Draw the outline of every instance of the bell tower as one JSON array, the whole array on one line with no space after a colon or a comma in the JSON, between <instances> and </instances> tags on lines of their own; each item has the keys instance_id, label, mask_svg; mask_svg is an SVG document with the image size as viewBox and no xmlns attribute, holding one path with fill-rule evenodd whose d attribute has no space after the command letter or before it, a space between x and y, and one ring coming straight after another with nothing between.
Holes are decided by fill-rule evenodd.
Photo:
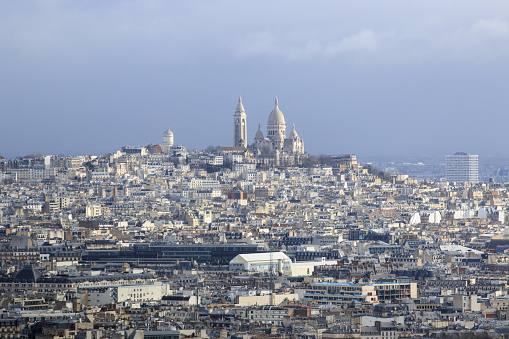
<instances>
[{"instance_id":1,"label":"bell tower","mask_svg":"<svg viewBox=\"0 0 509 339\"><path fill-rule=\"evenodd\" d=\"M243 106L241 97L240 97L235 111L234 118L234 147L242 147L247 148L247 123L246 119L247 117Z\"/></svg>"}]
</instances>

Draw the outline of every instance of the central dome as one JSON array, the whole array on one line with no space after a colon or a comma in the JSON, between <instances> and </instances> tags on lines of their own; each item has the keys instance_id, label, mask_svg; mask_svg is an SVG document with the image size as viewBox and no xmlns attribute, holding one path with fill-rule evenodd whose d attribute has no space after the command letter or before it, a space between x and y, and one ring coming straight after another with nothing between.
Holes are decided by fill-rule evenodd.
<instances>
[{"instance_id":1,"label":"central dome","mask_svg":"<svg viewBox=\"0 0 509 339\"><path fill-rule=\"evenodd\" d=\"M268 120L268 126L273 125L285 125L284 115L283 114L278 107L278 100L276 97L275 102L275 107L270 114Z\"/></svg>"}]
</instances>

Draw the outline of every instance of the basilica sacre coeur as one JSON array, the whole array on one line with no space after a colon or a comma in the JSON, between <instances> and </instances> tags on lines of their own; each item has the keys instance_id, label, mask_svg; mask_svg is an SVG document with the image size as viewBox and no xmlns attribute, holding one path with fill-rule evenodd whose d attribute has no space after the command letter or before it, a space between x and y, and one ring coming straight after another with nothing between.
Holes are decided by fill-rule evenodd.
<instances>
[{"instance_id":1,"label":"basilica sacre coeur","mask_svg":"<svg viewBox=\"0 0 509 339\"><path fill-rule=\"evenodd\" d=\"M247 116L240 96L234 115L234 143L231 149L233 152L233 149L250 151L258 164L264 166L290 166L300 164L306 156L304 149L304 140L300 138L295 129L295 125L293 125L290 134L286 137L286 125L284 116L278 105L278 98L275 99L275 106L268 118L267 125L267 135L265 138L259 124L253 143L248 146L247 139Z\"/></svg>"}]
</instances>

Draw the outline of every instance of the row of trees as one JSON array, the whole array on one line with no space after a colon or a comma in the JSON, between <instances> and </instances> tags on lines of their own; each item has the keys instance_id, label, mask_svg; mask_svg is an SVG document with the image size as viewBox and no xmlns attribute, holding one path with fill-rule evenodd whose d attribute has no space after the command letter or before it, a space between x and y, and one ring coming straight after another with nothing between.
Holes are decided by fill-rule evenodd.
<instances>
[{"instance_id":1,"label":"row of trees","mask_svg":"<svg viewBox=\"0 0 509 339\"><path fill-rule=\"evenodd\" d=\"M376 176L385 181L392 181L392 175L389 173L378 169L377 167L370 164L366 164L368 165L364 165L363 168L367 169L369 174Z\"/></svg>"}]
</instances>

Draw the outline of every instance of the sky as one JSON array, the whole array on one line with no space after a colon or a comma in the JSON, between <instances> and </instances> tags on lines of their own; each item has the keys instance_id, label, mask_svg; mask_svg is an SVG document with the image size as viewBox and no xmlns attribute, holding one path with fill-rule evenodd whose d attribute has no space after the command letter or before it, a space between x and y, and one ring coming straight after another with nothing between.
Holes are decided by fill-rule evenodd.
<instances>
[{"instance_id":1,"label":"sky","mask_svg":"<svg viewBox=\"0 0 509 339\"><path fill-rule=\"evenodd\" d=\"M243 100L248 122L248 139L251 144L259 123L265 135L267 121L277 95L289 134L293 123L310 154L334 154L353 153L364 158L368 156L443 155L459 151L482 155L509 156L509 0L350 1L334 0L312 1L287 0L253 1L158 1L154 0L124 1L0 1L0 154L8 158L34 153L78 155L101 155L119 150L122 146L161 143L164 131L169 128L174 132L176 144L200 150L212 145L233 146L233 115L240 95Z\"/></svg>"}]
</instances>

